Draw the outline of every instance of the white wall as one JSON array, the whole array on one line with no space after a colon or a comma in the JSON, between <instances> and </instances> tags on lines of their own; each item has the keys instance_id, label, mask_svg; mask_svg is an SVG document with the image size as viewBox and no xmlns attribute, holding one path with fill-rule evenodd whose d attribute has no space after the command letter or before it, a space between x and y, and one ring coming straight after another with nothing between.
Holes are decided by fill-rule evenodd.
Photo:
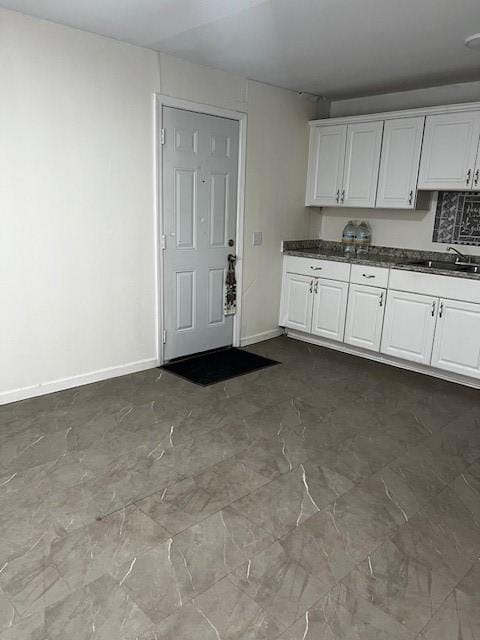
<instances>
[{"instance_id":1,"label":"white wall","mask_svg":"<svg viewBox=\"0 0 480 640\"><path fill-rule=\"evenodd\" d=\"M243 337L273 331L277 326L281 239L307 236L310 216L303 205L307 141L307 119L314 117L314 104L294 93L248 82L244 79L122 43L6 11L0 10L0 85L3 93L0 102L0 226L0 403L128 371L153 366L156 358L154 247L153 92L248 112L248 145L247 149L245 299L242 333ZM264 246L253 249L249 246L252 230L264 231Z\"/></svg>"},{"instance_id":2,"label":"white wall","mask_svg":"<svg viewBox=\"0 0 480 640\"><path fill-rule=\"evenodd\" d=\"M367 220L372 228L372 244L381 246L405 248L445 252L448 245L441 243L432 243L432 238L435 214L435 200L432 193L432 205L429 210L415 211L350 208L346 209L326 208L320 210L312 211L311 220L310 237L316 238L320 237L325 240L340 241L343 229L349 220ZM480 247L461 245L454 245L464 254L480 255Z\"/></svg>"},{"instance_id":3,"label":"white wall","mask_svg":"<svg viewBox=\"0 0 480 640\"><path fill-rule=\"evenodd\" d=\"M480 101L480 81L473 82L445 85L423 89L375 95L332 102L330 106L330 117L339 117L413 108L417 108Z\"/></svg>"}]
</instances>

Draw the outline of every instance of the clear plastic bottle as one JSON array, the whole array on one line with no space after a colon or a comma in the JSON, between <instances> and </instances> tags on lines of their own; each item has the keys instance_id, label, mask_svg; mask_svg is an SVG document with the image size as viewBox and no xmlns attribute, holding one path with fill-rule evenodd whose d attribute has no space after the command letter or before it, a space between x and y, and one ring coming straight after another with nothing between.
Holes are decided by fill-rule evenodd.
<instances>
[{"instance_id":1,"label":"clear plastic bottle","mask_svg":"<svg viewBox=\"0 0 480 640\"><path fill-rule=\"evenodd\" d=\"M342 242L344 255L349 256L355 255L355 251L356 233L357 227L354 221L349 221L345 227L342 234Z\"/></svg>"},{"instance_id":2,"label":"clear plastic bottle","mask_svg":"<svg viewBox=\"0 0 480 640\"><path fill-rule=\"evenodd\" d=\"M357 255L363 255L368 253L371 241L371 231L370 227L368 223L363 220L356 228L355 244L356 250Z\"/></svg>"}]
</instances>

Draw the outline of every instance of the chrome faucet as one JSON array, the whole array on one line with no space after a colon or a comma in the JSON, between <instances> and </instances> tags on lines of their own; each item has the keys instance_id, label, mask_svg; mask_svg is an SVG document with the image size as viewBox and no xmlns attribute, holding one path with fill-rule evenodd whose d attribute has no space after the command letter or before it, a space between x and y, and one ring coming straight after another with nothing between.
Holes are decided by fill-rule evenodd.
<instances>
[{"instance_id":1,"label":"chrome faucet","mask_svg":"<svg viewBox=\"0 0 480 640\"><path fill-rule=\"evenodd\" d=\"M456 264L470 264L471 260L471 258L463 254L455 248L451 246L447 246L447 251L452 251L456 253L457 257L455 261Z\"/></svg>"}]
</instances>

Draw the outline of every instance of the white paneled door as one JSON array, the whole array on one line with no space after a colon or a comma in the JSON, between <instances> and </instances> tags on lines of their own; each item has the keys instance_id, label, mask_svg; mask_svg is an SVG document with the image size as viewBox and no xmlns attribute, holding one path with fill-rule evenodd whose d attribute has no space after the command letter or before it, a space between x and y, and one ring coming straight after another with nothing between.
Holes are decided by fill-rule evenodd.
<instances>
[{"instance_id":1,"label":"white paneled door","mask_svg":"<svg viewBox=\"0 0 480 640\"><path fill-rule=\"evenodd\" d=\"M382 331L382 327L386 294L386 289L356 284L351 284L348 299L348 308L344 341L349 344L374 351L379 351Z\"/></svg>"},{"instance_id":2,"label":"white paneled door","mask_svg":"<svg viewBox=\"0 0 480 640\"><path fill-rule=\"evenodd\" d=\"M383 127L383 120L375 122L349 124L347 128L347 135L343 186L340 198L340 203L345 206L354 207L375 207Z\"/></svg>"},{"instance_id":3,"label":"white paneled door","mask_svg":"<svg viewBox=\"0 0 480 640\"><path fill-rule=\"evenodd\" d=\"M381 353L427 365L430 365L438 305L438 299L429 296L408 292L389 290L387 298L381 347Z\"/></svg>"},{"instance_id":4,"label":"white paneled door","mask_svg":"<svg viewBox=\"0 0 480 640\"><path fill-rule=\"evenodd\" d=\"M417 181L425 117L411 117L391 120L385 122L384 128L379 179L376 203L376 207L393 208L402 208L407 209L415 207L417 188Z\"/></svg>"},{"instance_id":5,"label":"white paneled door","mask_svg":"<svg viewBox=\"0 0 480 640\"><path fill-rule=\"evenodd\" d=\"M225 283L228 253L235 254L238 164L238 121L169 107L163 107L164 142L163 147L163 234L165 243L164 256L164 360L233 344L233 315L224 315Z\"/></svg>"},{"instance_id":6,"label":"white paneled door","mask_svg":"<svg viewBox=\"0 0 480 640\"><path fill-rule=\"evenodd\" d=\"M286 273L284 277L280 315L280 325L305 332L310 332L312 317L313 293L314 280L312 277L290 273Z\"/></svg>"},{"instance_id":7,"label":"white paneled door","mask_svg":"<svg viewBox=\"0 0 480 640\"><path fill-rule=\"evenodd\" d=\"M349 283L320 278L316 278L314 284L314 297L311 333L314 335L337 341L343 341L344 335L346 310Z\"/></svg>"},{"instance_id":8,"label":"white paneled door","mask_svg":"<svg viewBox=\"0 0 480 640\"><path fill-rule=\"evenodd\" d=\"M426 120L418 187L419 189L434 190L467 190L478 187L478 179L476 182L475 168L480 132L480 111L443 114L428 116Z\"/></svg>"},{"instance_id":9,"label":"white paneled door","mask_svg":"<svg viewBox=\"0 0 480 640\"><path fill-rule=\"evenodd\" d=\"M447 300L440 300L440 304L431 364L435 367L468 376L480 378L480 305L461 301Z\"/></svg>"}]
</instances>

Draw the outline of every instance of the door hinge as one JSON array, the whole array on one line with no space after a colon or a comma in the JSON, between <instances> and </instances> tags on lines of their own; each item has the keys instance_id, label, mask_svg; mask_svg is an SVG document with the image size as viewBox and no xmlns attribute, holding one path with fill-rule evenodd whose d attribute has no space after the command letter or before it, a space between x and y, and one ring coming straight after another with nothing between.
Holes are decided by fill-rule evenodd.
<instances>
[{"instance_id":1,"label":"door hinge","mask_svg":"<svg viewBox=\"0 0 480 640\"><path fill-rule=\"evenodd\" d=\"M163 344L166 344L167 338L167 331L165 330L163 330Z\"/></svg>"},{"instance_id":2,"label":"door hinge","mask_svg":"<svg viewBox=\"0 0 480 640\"><path fill-rule=\"evenodd\" d=\"M160 144L163 145L165 144L165 130L163 127L160 132Z\"/></svg>"},{"instance_id":3,"label":"door hinge","mask_svg":"<svg viewBox=\"0 0 480 640\"><path fill-rule=\"evenodd\" d=\"M164 250L166 249L166 237L165 235L161 235L161 249Z\"/></svg>"}]
</instances>

